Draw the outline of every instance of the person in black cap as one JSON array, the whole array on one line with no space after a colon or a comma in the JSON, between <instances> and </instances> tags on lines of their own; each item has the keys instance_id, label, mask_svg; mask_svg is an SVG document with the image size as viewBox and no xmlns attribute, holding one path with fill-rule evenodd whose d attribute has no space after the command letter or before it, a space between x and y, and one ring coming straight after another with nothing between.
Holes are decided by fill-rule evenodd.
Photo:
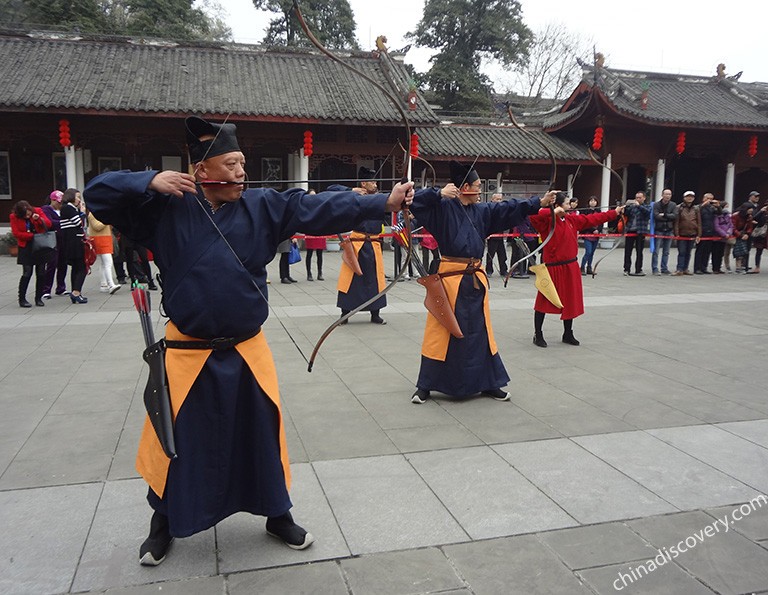
<instances>
[{"instance_id":1,"label":"person in black cap","mask_svg":"<svg viewBox=\"0 0 768 595\"><path fill-rule=\"evenodd\" d=\"M454 161L450 163L450 183L442 189L428 188L417 191L411 210L420 223L430 230L441 250L441 259L438 271L464 337L454 337L432 314L428 313L422 348L421 365L415 391L410 400L421 405L435 391L454 396L465 396L480 393L501 401L509 401L509 394L501 388L510 380L499 355L491 326L488 293L489 284L481 263L486 237L518 225L529 215L550 204L555 193L548 193L542 198L481 203L477 201L481 186L479 175L474 169Z\"/></svg>"},{"instance_id":2,"label":"person in black cap","mask_svg":"<svg viewBox=\"0 0 768 595\"><path fill-rule=\"evenodd\" d=\"M341 316L343 316L381 291L386 285L384 273L381 232L382 228L382 218L375 218L361 221L354 227L350 237L363 275L356 275L352 269L342 260L337 287L337 307L341 309ZM375 195L378 189L375 170L361 166L358 171L359 186L351 189L365 196ZM366 307L365 311L370 312L370 323L383 325L387 322L380 316L380 310L387 306L386 295L382 296ZM328 190L344 191L350 189L340 185L331 185Z\"/></svg>"},{"instance_id":3,"label":"person in black cap","mask_svg":"<svg viewBox=\"0 0 768 595\"><path fill-rule=\"evenodd\" d=\"M354 192L326 192L310 196L303 190L244 189L245 159L238 145L234 124L212 124L195 116L186 119L187 141L194 175L175 171L109 172L92 179L85 191L94 216L151 249L162 275L163 309L170 319L165 330L165 360L174 418L174 433L178 457L169 461L147 421L137 455L137 468L149 485L148 500L154 510L149 535L140 548L140 563L155 566L163 561L173 539L199 533L240 510L267 517L266 530L292 548L301 550L313 543L313 537L293 521L289 496L290 474L275 366L261 328L268 316L266 266L274 258L278 243L300 230L322 236L354 227L362 220L383 218L385 212L398 210L412 199L412 184L398 184L389 196L377 193L363 200Z\"/></svg>"}]
</instances>

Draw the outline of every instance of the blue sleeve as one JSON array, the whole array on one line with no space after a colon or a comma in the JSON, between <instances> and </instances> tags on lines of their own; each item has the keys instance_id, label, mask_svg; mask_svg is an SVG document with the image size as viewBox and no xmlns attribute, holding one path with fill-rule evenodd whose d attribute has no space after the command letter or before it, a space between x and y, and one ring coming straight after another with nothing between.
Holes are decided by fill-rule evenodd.
<instances>
[{"instance_id":1,"label":"blue sleeve","mask_svg":"<svg viewBox=\"0 0 768 595\"><path fill-rule=\"evenodd\" d=\"M432 231L438 229L438 224L437 219L440 209L440 204L442 200L440 189L432 187L418 189L414 194L414 198L410 210L423 226Z\"/></svg>"},{"instance_id":2,"label":"blue sleeve","mask_svg":"<svg viewBox=\"0 0 768 595\"><path fill-rule=\"evenodd\" d=\"M157 193L147 188L158 171L151 170L142 172L119 171L115 172L107 172L96 177L87 184L84 193L85 200L95 217L104 223L112 225L128 237L141 244L149 246L149 242L156 232L158 223L168 203L174 197Z\"/></svg>"},{"instance_id":3,"label":"blue sleeve","mask_svg":"<svg viewBox=\"0 0 768 595\"><path fill-rule=\"evenodd\" d=\"M529 215L538 213L541 207L539 197L526 200L519 200L513 199L493 203L489 203L489 207L490 218L487 222L489 235L494 233L498 233L516 226L525 220Z\"/></svg>"}]
</instances>

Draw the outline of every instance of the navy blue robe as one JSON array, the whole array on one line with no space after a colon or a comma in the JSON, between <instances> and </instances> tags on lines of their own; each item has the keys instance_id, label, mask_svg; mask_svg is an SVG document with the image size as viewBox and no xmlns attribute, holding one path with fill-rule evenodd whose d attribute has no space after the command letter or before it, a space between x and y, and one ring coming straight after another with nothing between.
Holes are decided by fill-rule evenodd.
<instances>
[{"instance_id":1,"label":"navy blue robe","mask_svg":"<svg viewBox=\"0 0 768 595\"><path fill-rule=\"evenodd\" d=\"M461 280L454 313L465 337L458 339L451 335L445 361L435 360L422 355L417 387L424 390L434 390L450 395L465 396L504 386L508 383L509 377L498 353L491 354L483 306L486 292L484 286L475 287L474 275L464 275ZM530 214L538 212L540 205L539 198L522 201L513 200L485 203L473 203L466 206L456 199L442 199L438 189L429 188L416 191L411 210L420 223L436 238L442 256L482 259L486 237L518 225Z\"/></svg>"},{"instance_id":2,"label":"navy blue robe","mask_svg":"<svg viewBox=\"0 0 768 595\"><path fill-rule=\"evenodd\" d=\"M84 192L90 209L99 220L112 225L128 237L152 250L163 281L163 304L165 312L183 334L202 339L248 335L260 328L268 316L266 266L275 257L277 244L300 230L313 235L326 235L355 227L361 220L384 217L386 194L362 197L352 192L327 192L309 196L300 188L280 193L270 189L247 189L240 200L222 205L213 215L203 197L186 194L181 198L159 194L147 188L157 171L132 173L106 172L90 181ZM180 538L206 529L235 512L244 511L266 516L278 516L291 508L280 458L278 411L235 349L212 352L189 392L176 418L175 433L178 455L170 464L164 495L149 491L148 500L154 509L168 515L171 534ZM208 218L206 208L234 250L234 256Z\"/></svg>"}]
</instances>

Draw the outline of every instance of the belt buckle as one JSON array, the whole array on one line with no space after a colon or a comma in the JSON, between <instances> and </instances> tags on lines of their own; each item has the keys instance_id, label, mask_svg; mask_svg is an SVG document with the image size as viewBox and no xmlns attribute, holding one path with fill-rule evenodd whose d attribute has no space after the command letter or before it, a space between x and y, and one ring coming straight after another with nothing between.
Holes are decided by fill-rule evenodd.
<instances>
[{"instance_id":1,"label":"belt buckle","mask_svg":"<svg viewBox=\"0 0 768 595\"><path fill-rule=\"evenodd\" d=\"M234 337L219 337L211 340L210 343L213 350L217 351L229 349L233 347L234 343Z\"/></svg>"}]
</instances>

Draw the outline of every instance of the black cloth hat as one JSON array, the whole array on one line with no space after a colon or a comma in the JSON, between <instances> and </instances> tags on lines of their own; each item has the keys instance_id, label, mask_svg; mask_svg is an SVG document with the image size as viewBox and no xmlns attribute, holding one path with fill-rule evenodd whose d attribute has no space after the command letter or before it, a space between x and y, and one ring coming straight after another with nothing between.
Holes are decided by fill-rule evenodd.
<instances>
[{"instance_id":1,"label":"black cloth hat","mask_svg":"<svg viewBox=\"0 0 768 595\"><path fill-rule=\"evenodd\" d=\"M450 181L459 189L464 183L471 184L480 178L478 174L474 169L464 165L456 161L450 161L449 165L450 175Z\"/></svg>"},{"instance_id":2,"label":"black cloth hat","mask_svg":"<svg viewBox=\"0 0 768 595\"><path fill-rule=\"evenodd\" d=\"M198 117L192 116L185 119L187 143L191 162L196 163L209 158L232 152L239 152L240 148L236 136L236 126L230 123L218 124L212 123ZM215 138L201 141L199 138L211 135Z\"/></svg>"},{"instance_id":3,"label":"black cloth hat","mask_svg":"<svg viewBox=\"0 0 768 595\"><path fill-rule=\"evenodd\" d=\"M358 171L358 178L360 181L373 180L376 176L376 171L370 168L365 167L361 166Z\"/></svg>"}]
</instances>

